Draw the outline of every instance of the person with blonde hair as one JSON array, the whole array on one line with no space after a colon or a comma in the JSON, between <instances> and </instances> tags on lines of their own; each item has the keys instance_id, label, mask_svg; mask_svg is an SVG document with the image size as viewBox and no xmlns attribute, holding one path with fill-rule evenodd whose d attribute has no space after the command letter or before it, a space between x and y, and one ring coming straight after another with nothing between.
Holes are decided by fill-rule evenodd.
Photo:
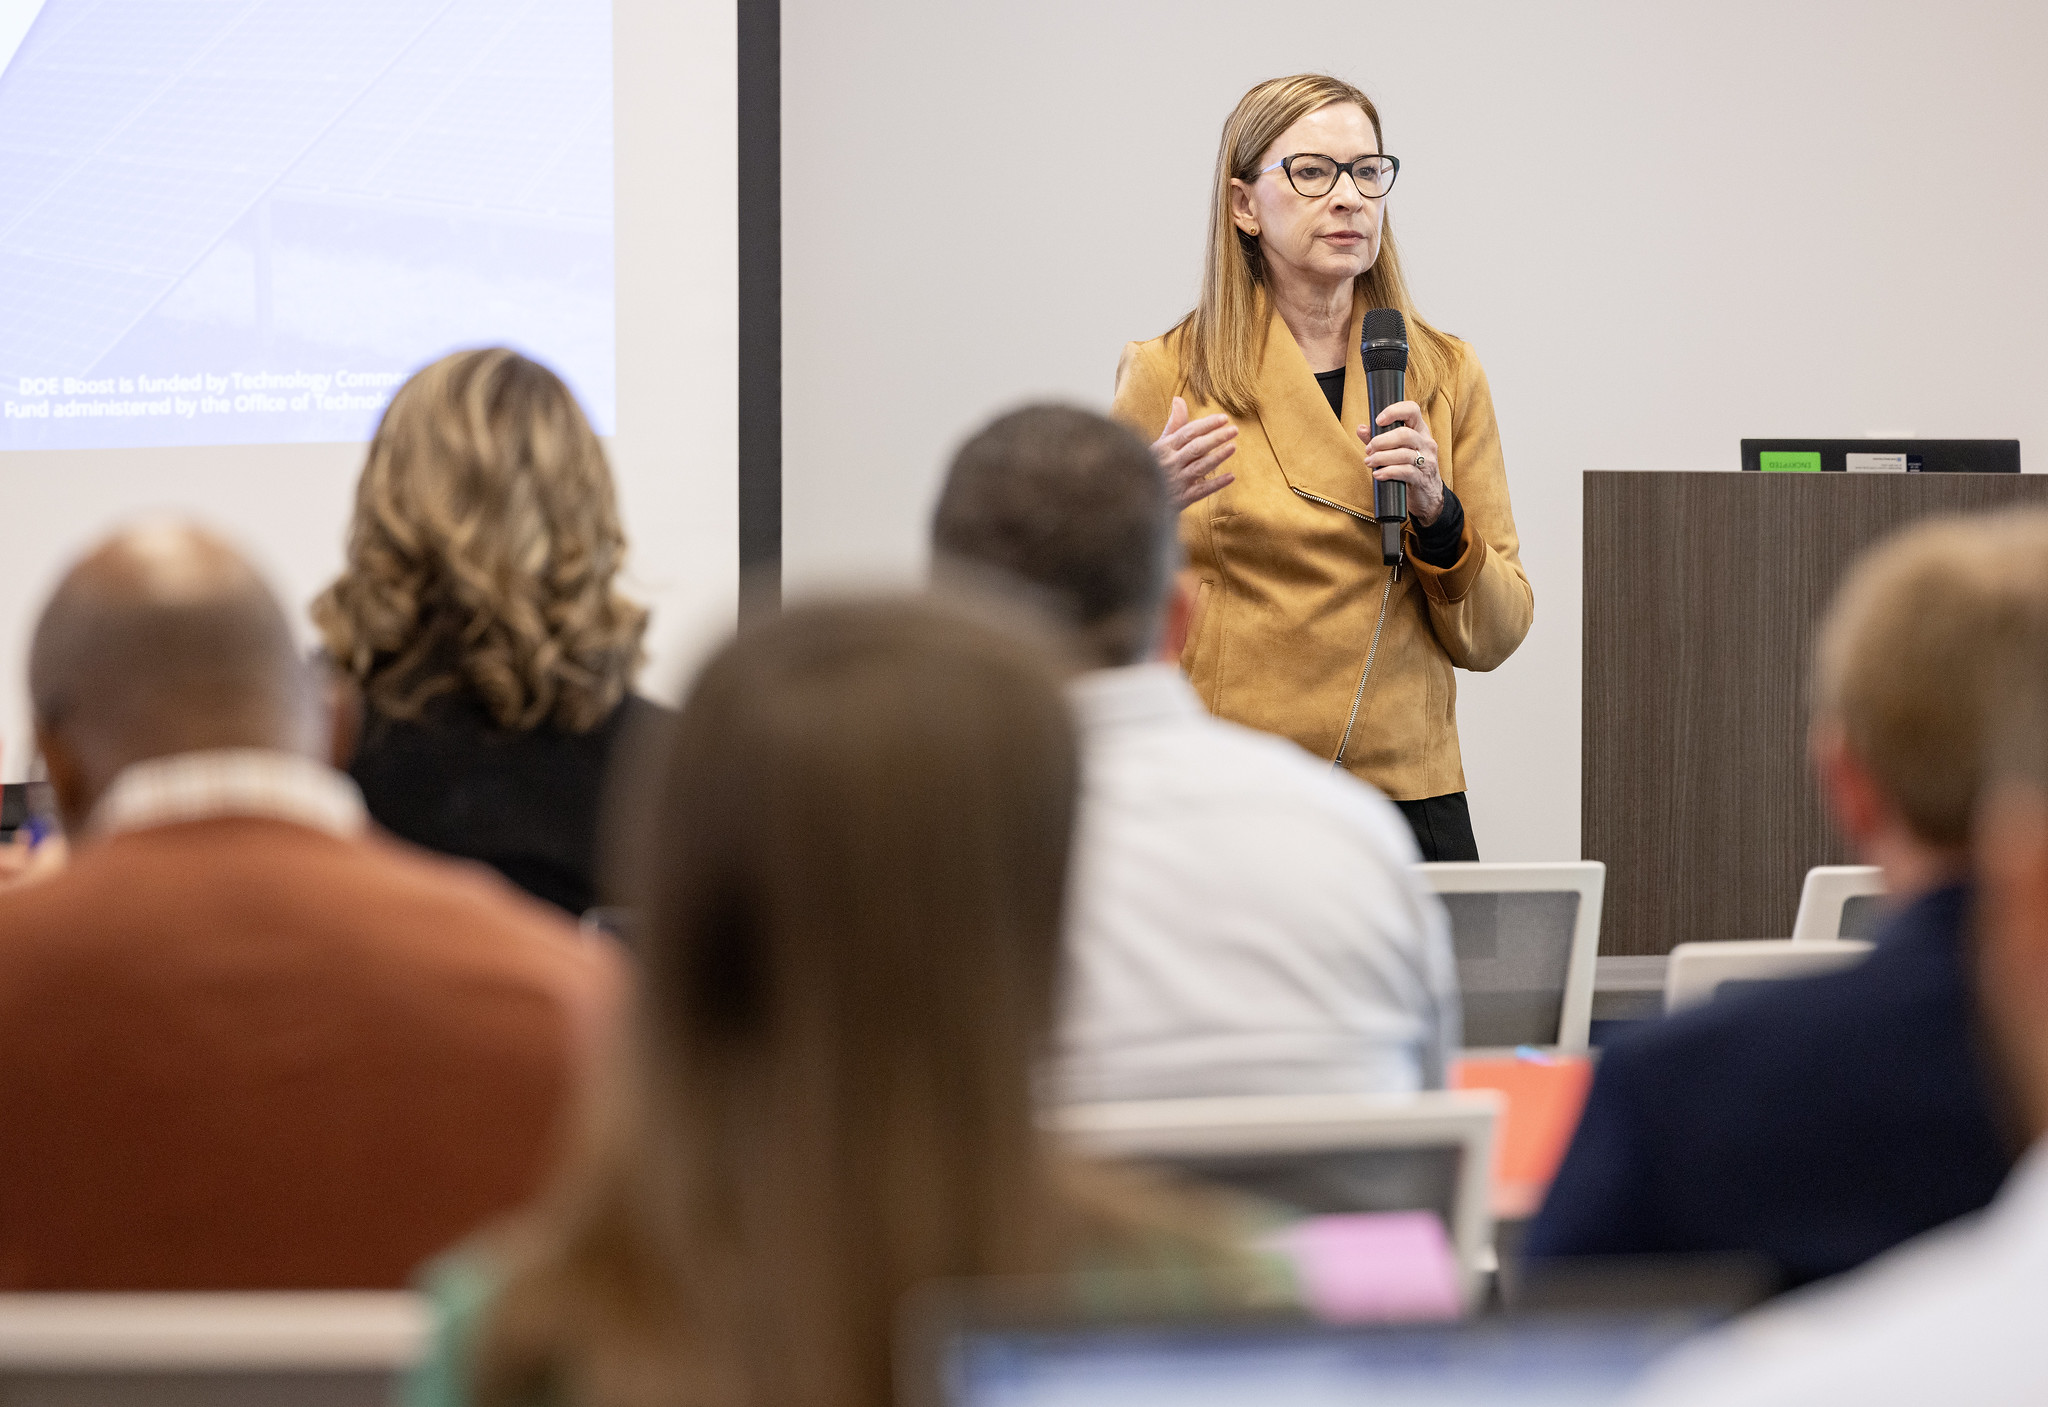
<instances>
[{"instance_id":1,"label":"person with blonde hair","mask_svg":"<svg viewBox=\"0 0 2048 1407\"><path fill-rule=\"evenodd\" d=\"M1844 973L1769 984L1658 1023L1605 1050L1578 1132L1524 1247L1535 1258L1652 1253L1744 1253L1768 1260L1789 1287L1846 1271L1914 1236L1986 1205L2009 1173L2020 1142L1987 1050L1987 1032L1978 1006L1970 872L1986 742L2004 705L2001 681L2017 646L2048 610L2048 513L2032 511L1921 523L1869 551L1850 572L1823 624L1814 659L1811 749L1832 816L1861 859L1883 868L1890 910L1864 963Z\"/></svg>"},{"instance_id":2,"label":"person with blonde hair","mask_svg":"<svg viewBox=\"0 0 2048 1407\"><path fill-rule=\"evenodd\" d=\"M379 824L424 847L487 862L530 893L576 914L594 904L599 800L612 755L654 709L631 693L647 613L615 588L626 553L612 478L601 446L567 386L547 368L504 348L453 353L416 374L396 393L373 439L358 488L344 571L312 607L330 660L362 697L362 736L350 770Z\"/></svg>"},{"instance_id":3,"label":"person with blonde hair","mask_svg":"<svg viewBox=\"0 0 2048 1407\"><path fill-rule=\"evenodd\" d=\"M1361 90L1332 76L1298 75L1255 85L1225 122L1215 168L1203 282L1198 306L1166 335L1124 348L1113 412L1153 444L1172 488L1198 596L1182 663L1207 706L1222 718L1283 736L1380 788L1404 812L1426 860L1477 860L1456 728L1454 669L1493 670L1515 652L1533 621L1533 593L1521 562L1490 391L1476 355L1415 313L1384 208L1401 164L1385 150L1378 110ZM1407 399L1385 408L1373 423L1359 345L1366 312L1378 308L1402 313L1408 329ZM1376 481L1401 481L1409 503L1402 564L1386 566L1373 504Z\"/></svg>"},{"instance_id":4,"label":"person with blonde hair","mask_svg":"<svg viewBox=\"0 0 2048 1407\"><path fill-rule=\"evenodd\" d=\"M645 771L622 858L641 917L642 976L633 1031L558 1188L528 1219L439 1267L437 1347L410 1387L416 1407L644 1407L667 1403L890 1407L893 1328L905 1294L930 1280L1108 1270L1171 1272L1176 1289L1238 1303L1284 1287L1235 1244L1234 1211L1068 1155L1038 1124L1033 1078L1051 1043L1063 965L1062 916L1081 758L1055 660L1025 636L937 603L904 599L801 606L744 632L705 667ZM1129 1282L1086 1277L1099 1295Z\"/></svg>"},{"instance_id":5,"label":"person with blonde hair","mask_svg":"<svg viewBox=\"0 0 2048 1407\"><path fill-rule=\"evenodd\" d=\"M2048 516L2016 515L2011 532L1988 538L1968 569L1983 579L2010 567L2027 580L2031 603L2013 612L1996 650L1971 660L1969 684L1987 689L1981 724L1963 723L1961 741L1982 743L1982 759L1962 755L1946 774L1922 758L1899 784L1950 817L1972 795L1970 882L1976 897L1970 941L1972 984L1987 1056L1995 1063L2014 1132L2031 1143L1986 1209L1910 1241L1836 1281L1790 1296L1689 1345L1641 1389L1637 1407L1801 1407L1834 1401L1868 1407L1912 1407L1931 1402L2033 1404L2048 1401L2048 1355L2040 1351L2044 1247L2048 1247L2048 590L2043 589ZM1974 688L1945 700L1934 687L1899 689L1889 719L1873 721L1881 732L1955 725ZM2018 559L2008 556L2031 519L2031 549ZM1903 589L1890 602L1894 610L1911 609Z\"/></svg>"}]
</instances>

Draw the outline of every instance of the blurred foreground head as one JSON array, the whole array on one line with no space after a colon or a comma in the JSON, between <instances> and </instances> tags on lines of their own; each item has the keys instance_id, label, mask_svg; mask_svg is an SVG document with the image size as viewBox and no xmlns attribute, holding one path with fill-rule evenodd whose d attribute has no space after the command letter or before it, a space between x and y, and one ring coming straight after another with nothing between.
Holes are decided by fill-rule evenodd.
<instances>
[{"instance_id":1,"label":"blurred foreground head","mask_svg":"<svg viewBox=\"0 0 2048 1407\"><path fill-rule=\"evenodd\" d=\"M953 608L907 598L798 607L742 633L701 671L627 826L629 885L641 910L644 977L635 1044L556 1203L539 1218L479 1352L479 1402L886 1404L891 1318L905 1290L928 1278L1050 1270L1060 1241L1031 1101L1032 1072L1055 1022L1064 882L1077 783L1076 744L1054 662L1034 644Z\"/></svg>"},{"instance_id":2,"label":"blurred foreground head","mask_svg":"<svg viewBox=\"0 0 2048 1407\"><path fill-rule=\"evenodd\" d=\"M227 541L189 522L158 521L127 528L91 551L68 571L42 612L30 651L29 684L37 737L67 831L81 832L94 804L122 769L137 762L186 752L230 748L261 748L313 754L324 752L320 708L282 607L255 568Z\"/></svg>"},{"instance_id":3,"label":"blurred foreground head","mask_svg":"<svg viewBox=\"0 0 2048 1407\"><path fill-rule=\"evenodd\" d=\"M414 718L437 696L473 692L502 728L523 730L549 723L570 732L583 732L603 721L631 687L647 613L613 589L626 549L610 473L601 445L567 386L550 369L501 347L454 353L414 374L395 394L372 441L359 483L344 572L312 606L329 655L360 684L371 706L391 717Z\"/></svg>"},{"instance_id":4,"label":"blurred foreground head","mask_svg":"<svg viewBox=\"0 0 2048 1407\"><path fill-rule=\"evenodd\" d=\"M1020 585L1042 606L1077 631L1091 666L1129 665L1146 657L1160 634L1178 548L1175 519L1162 474L1149 448L1125 427L1103 416L1063 405L1026 406L996 419L963 445L950 466L934 516L932 538L939 571L965 568L993 589Z\"/></svg>"},{"instance_id":5,"label":"blurred foreground head","mask_svg":"<svg viewBox=\"0 0 2048 1407\"><path fill-rule=\"evenodd\" d=\"M2030 510L1933 521L1904 530L1863 555L1846 579L1822 626L1815 667L1812 749L1836 819L1869 862L1884 865L1893 895L1901 897L1963 875L1983 773L1987 735L2009 705L2002 677L2013 650L2048 604L2048 512Z\"/></svg>"},{"instance_id":6,"label":"blurred foreground head","mask_svg":"<svg viewBox=\"0 0 2048 1407\"><path fill-rule=\"evenodd\" d=\"M2027 615L2024 626L2002 660L1985 753L1983 794L1976 813L1976 870L1979 883L1977 966L1981 1008L2030 1136L2048 1135L2048 605Z\"/></svg>"}]
</instances>

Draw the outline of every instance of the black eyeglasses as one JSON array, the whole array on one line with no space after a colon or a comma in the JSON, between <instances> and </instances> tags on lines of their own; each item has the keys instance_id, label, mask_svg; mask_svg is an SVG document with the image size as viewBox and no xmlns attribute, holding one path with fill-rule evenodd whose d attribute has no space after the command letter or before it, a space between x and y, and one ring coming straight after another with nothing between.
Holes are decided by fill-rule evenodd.
<instances>
[{"instance_id":1,"label":"black eyeglasses","mask_svg":"<svg viewBox=\"0 0 2048 1407\"><path fill-rule=\"evenodd\" d=\"M1349 171L1361 196L1372 198L1384 196L1394 184L1400 165L1399 159L1388 155L1373 155L1360 158L1346 165L1324 154L1305 153L1289 156L1262 169L1258 174L1263 175L1275 169L1282 169L1295 192L1305 197L1318 198L1327 195L1334 189L1340 173Z\"/></svg>"}]
</instances>

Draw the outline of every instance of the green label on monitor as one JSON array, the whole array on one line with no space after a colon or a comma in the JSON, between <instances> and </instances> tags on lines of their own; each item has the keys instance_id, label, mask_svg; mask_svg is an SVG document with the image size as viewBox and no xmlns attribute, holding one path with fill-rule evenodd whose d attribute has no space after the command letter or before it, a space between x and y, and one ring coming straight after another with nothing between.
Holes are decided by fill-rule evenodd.
<instances>
[{"instance_id":1,"label":"green label on monitor","mask_svg":"<svg viewBox=\"0 0 2048 1407\"><path fill-rule=\"evenodd\" d=\"M1820 452L1761 451L1759 457L1761 470L1765 472L1821 472Z\"/></svg>"}]
</instances>

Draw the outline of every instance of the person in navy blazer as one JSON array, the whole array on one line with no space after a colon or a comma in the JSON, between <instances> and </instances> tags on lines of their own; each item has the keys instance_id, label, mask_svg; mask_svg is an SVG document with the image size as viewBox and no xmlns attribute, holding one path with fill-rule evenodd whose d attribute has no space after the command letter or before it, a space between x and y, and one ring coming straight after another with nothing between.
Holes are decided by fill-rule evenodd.
<instances>
[{"instance_id":1,"label":"person in navy blazer","mask_svg":"<svg viewBox=\"0 0 2048 1407\"><path fill-rule=\"evenodd\" d=\"M2027 613L2048 607L2048 514L2033 511L1921 524L1873 550L1850 574L1823 628L1815 665L1814 759L1836 820L1864 858L1883 867L1893 906L1868 959L1851 971L1757 987L1649 1026L1604 1051L1581 1125L1523 1248L1525 1258L1743 1252L1770 1261L1786 1289L1839 1273L1991 1201L2016 1160L2023 1136L1991 1060L1974 984L1968 839L1986 720L1996 709L2001 665Z\"/></svg>"}]
</instances>

